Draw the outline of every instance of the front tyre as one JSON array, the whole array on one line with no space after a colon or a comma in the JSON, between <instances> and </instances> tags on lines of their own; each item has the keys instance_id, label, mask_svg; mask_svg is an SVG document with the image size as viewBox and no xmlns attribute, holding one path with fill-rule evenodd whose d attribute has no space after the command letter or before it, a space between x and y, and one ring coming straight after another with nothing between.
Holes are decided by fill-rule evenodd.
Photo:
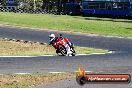
<instances>
[{"instance_id":1,"label":"front tyre","mask_svg":"<svg viewBox=\"0 0 132 88\"><path fill-rule=\"evenodd\" d=\"M75 48L71 48L72 54L70 55L75 56L76 54L76 53L74 49Z\"/></svg>"}]
</instances>

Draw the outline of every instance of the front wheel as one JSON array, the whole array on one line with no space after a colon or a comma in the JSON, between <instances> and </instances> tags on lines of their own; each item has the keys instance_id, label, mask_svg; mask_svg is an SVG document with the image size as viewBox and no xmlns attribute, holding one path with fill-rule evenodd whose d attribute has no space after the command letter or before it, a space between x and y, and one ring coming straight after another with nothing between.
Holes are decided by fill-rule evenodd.
<instances>
[{"instance_id":1,"label":"front wheel","mask_svg":"<svg viewBox=\"0 0 132 88\"><path fill-rule=\"evenodd\" d=\"M72 54L70 55L75 56L76 54L76 53L74 49L75 48L71 48Z\"/></svg>"}]
</instances>

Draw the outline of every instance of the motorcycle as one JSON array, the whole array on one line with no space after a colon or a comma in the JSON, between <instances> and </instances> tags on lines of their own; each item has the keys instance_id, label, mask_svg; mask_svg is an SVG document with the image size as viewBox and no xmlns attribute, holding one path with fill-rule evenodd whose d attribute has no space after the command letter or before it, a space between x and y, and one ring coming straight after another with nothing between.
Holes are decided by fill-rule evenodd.
<instances>
[{"instance_id":1,"label":"motorcycle","mask_svg":"<svg viewBox=\"0 0 132 88\"><path fill-rule=\"evenodd\" d=\"M76 52L75 52L73 43L70 43L68 39L66 38L62 39L57 39L59 40L52 45L56 50L56 52L59 56L59 52L62 56L68 56L66 47L65 47L67 43L67 46L70 48L71 54L69 55L74 56L76 55Z\"/></svg>"}]
</instances>

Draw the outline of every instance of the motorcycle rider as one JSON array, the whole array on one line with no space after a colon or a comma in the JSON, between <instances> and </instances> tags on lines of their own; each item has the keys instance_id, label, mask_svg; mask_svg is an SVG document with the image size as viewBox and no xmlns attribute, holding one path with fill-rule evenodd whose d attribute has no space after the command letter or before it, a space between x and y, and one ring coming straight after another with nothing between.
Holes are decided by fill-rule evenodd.
<instances>
[{"instance_id":1,"label":"motorcycle rider","mask_svg":"<svg viewBox=\"0 0 132 88\"><path fill-rule=\"evenodd\" d=\"M60 34L60 37L56 37L55 34L50 34L49 37L50 41L50 45L54 45L53 44L60 41L61 39L63 42L64 37L63 39L62 34ZM67 55L69 55L73 53L71 52L69 44L72 44L69 42L64 45L67 51ZM58 52L57 50L56 53ZM64 40L64 42L65 42L65 41Z\"/></svg>"}]
</instances>

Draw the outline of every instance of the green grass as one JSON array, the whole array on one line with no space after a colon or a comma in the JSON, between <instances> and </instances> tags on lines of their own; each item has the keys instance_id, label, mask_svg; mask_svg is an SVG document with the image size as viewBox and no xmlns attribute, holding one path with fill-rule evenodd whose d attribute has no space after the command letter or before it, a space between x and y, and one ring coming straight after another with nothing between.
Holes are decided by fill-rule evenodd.
<instances>
[{"instance_id":1,"label":"green grass","mask_svg":"<svg viewBox=\"0 0 132 88\"><path fill-rule=\"evenodd\" d=\"M75 49L78 55L79 54L87 54L100 53L107 53L109 51L107 50L94 48L84 47L80 47L76 46Z\"/></svg>"},{"instance_id":2,"label":"green grass","mask_svg":"<svg viewBox=\"0 0 132 88\"><path fill-rule=\"evenodd\" d=\"M32 43L34 44L29 43L17 42L12 41L8 41L1 39L0 40L0 56L33 56L48 55L56 55L55 50L52 46L47 45L43 45ZM78 55L79 54L85 54L100 53L104 53L108 52L107 50L99 49L90 48L84 47L80 47L76 46L75 49Z\"/></svg>"},{"instance_id":3,"label":"green grass","mask_svg":"<svg viewBox=\"0 0 132 88\"><path fill-rule=\"evenodd\" d=\"M47 83L56 81L65 79L73 77L75 77L75 74L73 73L63 73L61 74L30 74L18 75L12 74L14 75L0 75L0 88L29 88L31 86L35 85L35 86L43 83Z\"/></svg>"},{"instance_id":4,"label":"green grass","mask_svg":"<svg viewBox=\"0 0 132 88\"><path fill-rule=\"evenodd\" d=\"M132 22L131 20L123 19L116 19L104 18L90 17L72 16L62 15L58 15L40 14L28 14L10 13L0 12L0 24L6 24L20 26L26 27L39 28L46 28L54 30L66 31L71 32L79 32L91 34L95 34L109 36L115 36L128 37L132 37Z\"/></svg>"}]
</instances>

